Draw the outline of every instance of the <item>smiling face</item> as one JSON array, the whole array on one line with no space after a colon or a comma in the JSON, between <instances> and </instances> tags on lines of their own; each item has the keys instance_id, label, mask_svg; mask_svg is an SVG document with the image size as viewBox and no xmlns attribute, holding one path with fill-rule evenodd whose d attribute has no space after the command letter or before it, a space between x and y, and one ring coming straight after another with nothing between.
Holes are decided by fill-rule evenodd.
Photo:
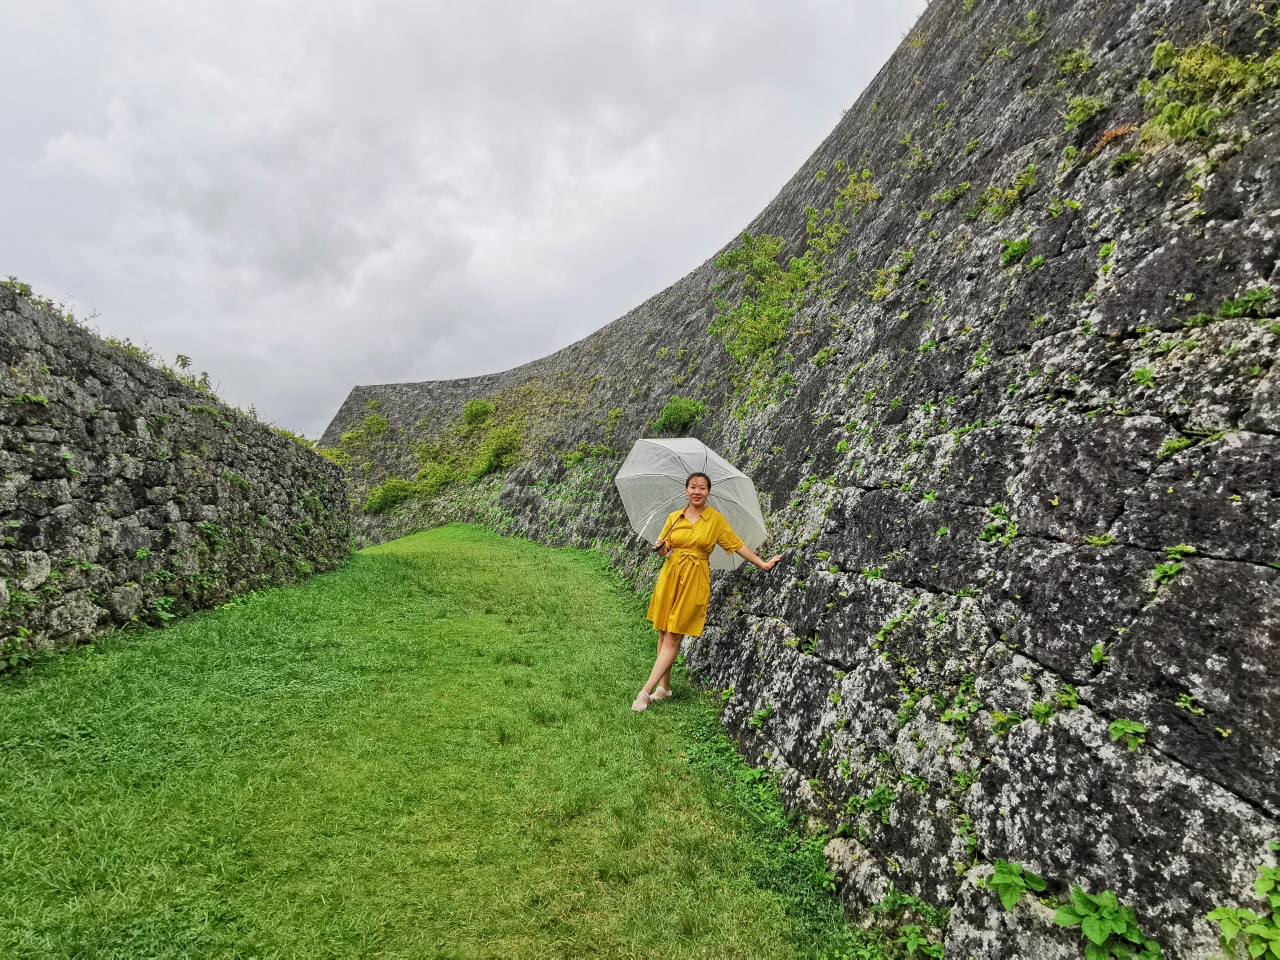
<instances>
[{"instance_id":1,"label":"smiling face","mask_svg":"<svg viewBox=\"0 0 1280 960\"><path fill-rule=\"evenodd\" d=\"M709 485L703 477L695 476L689 479L686 488L686 494L690 506L697 508L703 507L709 494Z\"/></svg>"}]
</instances>

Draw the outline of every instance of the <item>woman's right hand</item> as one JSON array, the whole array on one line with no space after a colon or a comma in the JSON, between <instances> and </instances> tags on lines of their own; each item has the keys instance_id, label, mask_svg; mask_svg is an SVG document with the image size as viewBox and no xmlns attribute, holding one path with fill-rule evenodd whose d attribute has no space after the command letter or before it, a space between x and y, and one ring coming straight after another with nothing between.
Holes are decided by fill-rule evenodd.
<instances>
[{"instance_id":1,"label":"woman's right hand","mask_svg":"<svg viewBox=\"0 0 1280 960\"><path fill-rule=\"evenodd\" d=\"M661 555L664 554L667 545L665 539L661 539L654 544L652 551Z\"/></svg>"}]
</instances>

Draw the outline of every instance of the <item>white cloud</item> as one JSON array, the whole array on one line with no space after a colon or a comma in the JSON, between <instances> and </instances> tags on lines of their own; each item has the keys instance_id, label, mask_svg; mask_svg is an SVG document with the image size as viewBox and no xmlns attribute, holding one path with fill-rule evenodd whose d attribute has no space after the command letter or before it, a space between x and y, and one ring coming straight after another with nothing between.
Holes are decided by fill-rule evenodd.
<instances>
[{"instance_id":1,"label":"white cloud","mask_svg":"<svg viewBox=\"0 0 1280 960\"><path fill-rule=\"evenodd\" d=\"M146 340L164 355L193 354L233 402L256 405L287 425L318 433L352 384L461 376L500 369L544 355L599 327L693 268L746 224L826 134L923 8L923 0L899 3L739 0L658 0L643 5L581 0L430 2L284 0L210 4L46 2L26 5L0 39L0 102L9 132L0 148L0 186L8 227L0 241L0 272L20 275L48 296L70 296L80 312L96 308L104 331Z\"/></svg>"}]
</instances>

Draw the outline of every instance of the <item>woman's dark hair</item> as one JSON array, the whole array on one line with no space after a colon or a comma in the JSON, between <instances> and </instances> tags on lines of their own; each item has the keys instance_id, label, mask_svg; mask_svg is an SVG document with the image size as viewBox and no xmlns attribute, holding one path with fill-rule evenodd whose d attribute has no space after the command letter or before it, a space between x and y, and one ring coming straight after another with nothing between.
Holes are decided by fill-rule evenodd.
<instances>
[{"instance_id":1,"label":"woman's dark hair","mask_svg":"<svg viewBox=\"0 0 1280 960\"><path fill-rule=\"evenodd\" d=\"M702 472L695 472L690 474L686 480L685 488L687 489L693 479L699 477L703 478L706 483L709 491L711 487L711 480L709 476Z\"/></svg>"}]
</instances>

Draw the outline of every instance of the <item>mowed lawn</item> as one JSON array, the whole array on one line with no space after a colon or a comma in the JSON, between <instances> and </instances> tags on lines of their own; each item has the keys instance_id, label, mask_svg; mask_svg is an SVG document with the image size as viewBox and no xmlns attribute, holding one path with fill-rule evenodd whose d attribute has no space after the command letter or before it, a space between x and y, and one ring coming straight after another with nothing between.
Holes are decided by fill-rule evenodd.
<instances>
[{"instance_id":1,"label":"mowed lawn","mask_svg":"<svg viewBox=\"0 0 1280 960\"><path fill-rule=\"evenodd\" d=\"M793 957L856 949L817 882L777 859L778 833L762 839L760 810L733 801L744 785L769 802L761 782L702 763L711 707L680 678L677 697L637 716L628 709L653 660L654 640L640 599L613 580L595 553L552 549L456 525L364 550L342 569L294 587L264 591L170 627L117 634L0 683L0 955L27 957Z\"/></svg>"}]
</instances>

